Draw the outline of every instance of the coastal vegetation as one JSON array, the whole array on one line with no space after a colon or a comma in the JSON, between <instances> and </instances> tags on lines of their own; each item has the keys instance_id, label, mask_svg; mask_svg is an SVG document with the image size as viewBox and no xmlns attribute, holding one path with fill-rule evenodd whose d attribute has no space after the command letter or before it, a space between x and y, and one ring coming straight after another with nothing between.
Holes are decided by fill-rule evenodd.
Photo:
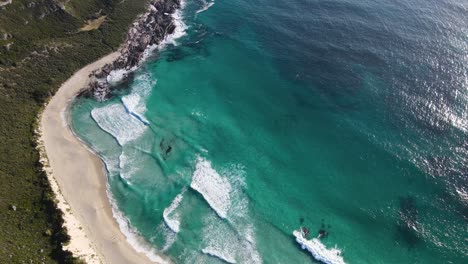
<instances>
[{"instance_id":1,"label":"coastal vegetation","mask_svg":"<svg viewBox=\"0 0 468 264\"><path fill-rule=\"evenodd\" d=\"M13 0L7 5L0 6L0 179L0 224L0 263L69 263L80 262L60 247L70 239L62 227L63 221L61 213L55 206L54 195L39 162L39 154L36 149L35 130L37 117L46 102L57 90L62 83L81 67L118 48L125 36L128 27L137 16L144 11L146 0L134 0L130 1L110 0Z\"/></svg>"}]
</instances>

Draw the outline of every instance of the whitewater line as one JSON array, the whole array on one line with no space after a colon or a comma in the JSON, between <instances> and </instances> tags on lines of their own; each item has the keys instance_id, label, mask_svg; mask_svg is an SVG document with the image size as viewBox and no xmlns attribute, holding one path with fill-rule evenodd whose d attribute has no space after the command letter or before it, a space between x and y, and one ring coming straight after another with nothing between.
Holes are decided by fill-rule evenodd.
<instances>
[{"instance_id":1,"label":"whitewater line","mask_svg":"<svg viewBox=\"0 0 468 264\"><path fill-rule=\"evenodd\" d=\"M296 242L300 244L302 249L309 251L316 260L321 262L325 264L345 264L345 263L341 254L341 250L337 248L327 249L321 242L318 238L314 238L308 241L303 235L301 231L296 230L292 233L296 238Z\"/></svg>"},{"instance_id":2,"label":"whitewater line","mask_svg":"<svg viewBox=\"0 0 468 264\"><path fill-rule=\"evenodd\" d=\"M231 204L230 197L230 193L233 189L227 179L218 174L211 166L210 162L204 158L198 157L197 159L195 172L193 174L192 181L190 187L202 195L205 200L213 210L217 213L219 217L225 219Z\"/></svg>"},{"instance_id":3,"label":"whitewater line","mask_svg":"<svg viewBox=\"0 0 468 264\"><path fill-rule=\"evenodd\" d=\"M184 187L180 193L176 196L172 202L169 207L165 208L163 212L163 218L165 223L174 233L178 233L180 229L180 220L178 219L170 219L169 216L171 214L177 209L181 202L183 198L184 193L186 192L187 188ZM176 217L178 216L177 214Z\"/></svg>"}]
</instances>

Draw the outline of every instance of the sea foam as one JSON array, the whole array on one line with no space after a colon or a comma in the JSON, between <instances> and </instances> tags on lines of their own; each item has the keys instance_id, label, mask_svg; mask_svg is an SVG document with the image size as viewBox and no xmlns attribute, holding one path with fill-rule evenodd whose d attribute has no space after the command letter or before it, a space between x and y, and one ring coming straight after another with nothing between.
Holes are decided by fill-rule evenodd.
<instances>
[{"instance_id":1,"label":"sea foam","mask_svg":"<svg viewBox=\"0 0 468 264\"><path fill-rule=\"evenodd\" d=\"M129 73L127 70L123 69L115 69L117 70L112 70L107 77L107 82L112 86L114 86L120 83L127 77Z\"/></svg>"},{"instance_id":2,"label":"sea foam","mask_svg":"<svg viewBox=\"0 0 468 264\"><path fill-rule=\"evenodd\" d=\"M219 217L226 218L230 205L230 198L231 186L227 179L218 174L211 166L211 163L205 159L199 157L197 160L195 173L194 172L191 184L191 188L195 190L201 194L213 210L217 213Z\"/></svg>"},{"instance_id":3,"label":"sea foam","mask_svg":"<svg viewBox=\"0 0 468 264\"><path fill-rule=\"evenodd\" d=\"M336 248L328 249L322 244L318 238L314 238L310 240L307 240L300 231L294 231L293 234L296 238L296 241L301 245L302 249L309 251L316 260L326 264L345 264L345 263L341 255L341 250Z\"/></svg>"},{"instance_id":4,"label":"sea foam","mask_svg":"<svg viewBox=\"0 0 468 264\"><path fill-rule=\"evenodd\" d=\"M135 170L134 166L132 166L134 159L130 158L132 157L127 154L124 150L121 155L119 157L119 163L120 173L121 177L127 180L134 174Z\"/></svg>"},{"instance_id":5,"label":"sea foam","mask_svg":"<svg viewBox=\"0 0 468 264\"><path fill-rule=\"evenodd\" d=\"M176 27L173 33L169 35L167 35L163 41L159 45L161 48L165 46L165 44L168 44L177 45L177 44L176 40L180 38L185 35L186 35L186 31L189 27L184 23L183 18L182 12L181 10L177 10L172 14L173 20L174 18L174 23Z\"/></svg>"},{"instance_id":6,"label":"sea foam","mask_svg":"<svg viewBox=\"0 0 468 264\"><path fill-rule=\"evenodd\" d=\"M111 104L100 108L96 108L91 111L91 116L99 126L105 131L112 135L117 140L120 145L124 145L130 141L134 140L143 134L147 128L142 122L127 112L123 105L117 103L115 104Z\"/></svg>"},{"instance_id":7,"label":"sea foam","mask_svg":"<svg viewBox=\"0 0 468 264\"><path fill-rule=\"evenodd\" d=\"M113 215L117 222L122 232L128 241L133 247L138 252L145 254L152 262L166 264L171 263L160 256L153 246L142 237L138 232L131 224L130 222L118 208L116 203L109 189L109 186L107 186L107 193L111 204Z\"/></svg>"},{"instance_id":8,"label":"sea foam","mask_svg":"<svg viewBox=\"0 0 468 264\"><path fill-rule=\"evenodd\" d=\"M141 96L135 93L133 93L122 97L122 99L121 100L124 106L128 113L132 115L146 125L149 125L149 121L144 117L144 113L146 110L146 106L142 103L141 102Z\"/></svg>"},{"instance_id":9,"label":"sea foam","mask_svg":"<svg viewBox=\"0 0 468 264\"><path fill-rule=\"evenodd\" d=\"M213 0L209 2L207 2L204 0L203 0L203 4L202 8L196 11L197 14L206 11L210 8L215 4L215 1Z\"/></svg>"},{"instance_id":10,"label":"sea foam","mask_svg":"<svg viewBox=\"0 0 468 264\"><path fill-rule=\"evenodd\" d=\"M217 258L225 262L232 263L236 262L257 264L262 263L262 259L257 249L254 228L250 223L248 211L248 199L242 190L246 187L245 178L245 169L242 165L232 164L224 167L219 170L219 174L211 168L211 164L202 158L198 158L196 172L213 175L221 178L229 184L229 191L222 192L223 188L214 188L218 191L229 194L229 205L229 217L222 219L213 214L207 214L204 219L203 236L202 243L203 247L202 252L206 255ZM203 179L209 182L215 182L210 177Z\"/></svg>"},{"instance_id":11,"label":"sea foam","mask_svg":"<svg viewBox=\"0 0 468 264\"><path fill-rule=\"evenodd\" d=\"M164 221L169 228L175 233L178 233L180 229L180 224L179 215L177 214L173 214L173 213L177 208L180 204L183 198L183 194L185 193L186 189L185 187L174 199L169 207L165 208L164 212L163 213L163 217Z\"/></svg>"},{"instance_id":12,"label":"sea foam","mask_svg":"<svg viewBox=\"0 0 468 264\"><path fill-rule=\"evenodd\" d=\"M207 247L202 250L203 253L217 258L225 262L230 263L236 263L235 259L231 256L225 253L221 252L217 249L212 247Z\"/></svg>"},{"instance_id":13,"label":"sea foam","mask_svg":"<svg viewBox=\"0 0 468 264\"><path fill-rule=\"evenodd\" d=\"M163 248L162 247L162 252L164 252L168 250L175 242L177 238L177 233L174 233L165 223L161 223L161 225L159 225L158 230L163 232L165 238L165 242Z\"/></svg>"},{"instance_id":14,"label":"sea foam","mask_svg":"<svg viewBox=\"0 0 468 264\"><path fill-rule=\"evenodd\" d=\"M217 258L229 263L233 263L237 262L242 263L261 264L262 260L256 246L254 239L252 238L253 232L248 226L246 230L242 231L243 227L237 226L237 227L224 221L213 215L207 215L204 221L203 234L203 238L201 243L203 246L202 252L207 255Z\"/></svg>"},{"instance_id":15,"label":"sea foam","mask_svg":"<svg viewBox=\"0 0 468 264\"><path fill-rule=\"evenodd\" d=\"M149 126L149 121L145 117L146 109L147 111L145 98L149 96L153 87L155 86L156 82L153 78L156 78L147 73L148 74L141 74L137 76L132 84L131 93L122 97L121 100L128 113L129 113L145 124Z\"/></svg>"}]
</instances>

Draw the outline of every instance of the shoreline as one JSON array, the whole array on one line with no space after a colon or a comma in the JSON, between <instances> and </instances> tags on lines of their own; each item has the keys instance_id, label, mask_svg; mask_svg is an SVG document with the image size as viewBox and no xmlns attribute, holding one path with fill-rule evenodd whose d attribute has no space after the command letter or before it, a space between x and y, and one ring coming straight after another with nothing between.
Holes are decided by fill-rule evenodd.
<instances>
[{"instance_id":1,"label":"shoreline","mask_svg":"<svg viewBox=\"0 0 468 264\"><path fill-rule=\"evenodd\" d=\"M105 56L77 71L63 84L38 116L37 139L37 148L40 154L40 162L55 195L56 205L63 214L64 224L71 241L62 247L89 264L100 263L171 263L170 259L159 254L131 225L116 205L112 194L108 188L107 175L104 162L92 149L75 134L71 127L69 110L77 96L91 96L100 101L105 100L109 95L114 85L113 80L117 77L117 82L125 81L128 77L145 59L150 50L172 42L184 33L185 25L180 19L181 0L155 0L149 2L147 12L139 16L133 23L128 30L126 39L118 51Z\"/></svg>"},{"instance_id":2,"label":"shoreline","mask_svg":"<svg viewBox=\"0 0 468 264\"><path fill-rule=\"evenodd\" d=\"M69 124L69 109L78 93L85 87L90 80L89 75L94 71L115 60L121 53L114 52L82 68L65 82L51 99L40 116L40 124L37 132L39 136L38 144L41 155L40 159L56 197L58 208L63 212L64 224L71 238L69 245L64 245L64 249L71 251L73 255L82 259L89 263L155 263L149 257L132 246L121 229L114 214L107 188L107 182L104 164L101 159L86 146L80 139L76 137ZM156 263L168 262L163 257L157 255Z\"/></svg>"}]
</instances>

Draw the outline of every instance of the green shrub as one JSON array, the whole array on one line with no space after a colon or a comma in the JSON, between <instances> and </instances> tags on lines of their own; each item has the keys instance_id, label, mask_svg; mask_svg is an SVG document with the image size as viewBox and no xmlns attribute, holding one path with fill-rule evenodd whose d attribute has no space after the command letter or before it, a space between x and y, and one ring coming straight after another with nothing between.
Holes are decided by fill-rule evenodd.
<instances>
[{"instance_id":1,"label":"green shrub","mask_svg":"<svg viewBox=\"0 0 468 264\"><path fill-rule=\"evenodd\" d=\"M137 15L144 10L145 0L122 1L118 0L72 0L67 3L65 10L54 8L54 0L14 0L11 4L0 10L0 33L9 33L13 36L0 42L0 143L0 205L0 263L84 263L62 249L62 244L69 242L69 237L62 225L63 221L62 214L56 207L50 186L38 160L39 155L35 148L34 133L36 117L48 98L55 93L59 86L77 70L87 64L118 48L124 37L128 27ZM95 16L100 11L109 16L108 22L104 23L99 30L78 33L78 30L88 18ZM27 7L30 2L36 2L35 7ZM9 43L13 43L8 50L5 45ZM10 209L11 205L15 205L17 210Z\"/></svg>"}]
</instances>

